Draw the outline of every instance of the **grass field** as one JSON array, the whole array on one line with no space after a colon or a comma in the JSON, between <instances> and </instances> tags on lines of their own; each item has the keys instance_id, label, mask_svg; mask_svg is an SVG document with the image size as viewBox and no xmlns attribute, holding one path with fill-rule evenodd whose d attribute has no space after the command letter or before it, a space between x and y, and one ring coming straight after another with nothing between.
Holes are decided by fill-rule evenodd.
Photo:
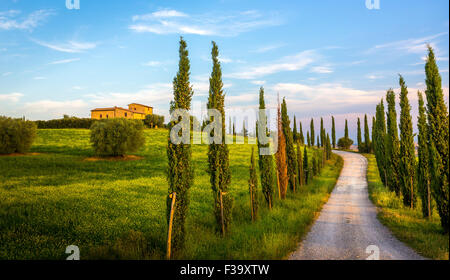
<instances>
[{"instance_id":1,"label":"grass field","mask_svg":"<svg viewBox=\"0 0 450 280\"><path fill-rule=\"evenodd\" d=\"M423 256L428 258L445 260L449 260L449 234L444 234L440 223L439 216L436 209L433 210L434 214L431 220L424 219L422 216L420 197L418 202L419 208L413 210L404 206L401 198L396 197L395 193L391 192L384 187L379 177L375 156L366 154L369 163L367 175L368 179L370 199L377 205L379 210L378 215L379 220L390 229L397 238L407 244L417 252Z\"/></svg>"},{"instance_id":2,"label":"grass field","mask_svg":"<svg viewBox=\"0 0 450 280\"><path fill-rule=\"evenodd\" d=\"M81 259L162 259L165 255L167 227L165 217L165 200L168 190L165 172L167 164L166 148L167 130L146 130L147 144L143 150L135 154L144 159L132 161L86 161L94 155L89 143L89 130L62 129L58 130L39 130L37 139L31 150L32 155L0 157L0 259L66 259L65 248L73 244L79 246ZM193 145L193 157L195 168L195 184L190 190L191 202L187 220L187 237L186 250L177 258L186 259L281 259L294 250L333 188L342 167L342 159L334 155L322 171L322 175L295 194L289 194L285 201L276 200L274 209L270 212L266 209L261 192L259 221L251 223L248 189L248 170L251 145L230 145L230 165L232 173L231 193L235 199L232 233L224 239L216 233L213 212L213 198L207 173L207 145Z\"/></svg>"}]
</instances>

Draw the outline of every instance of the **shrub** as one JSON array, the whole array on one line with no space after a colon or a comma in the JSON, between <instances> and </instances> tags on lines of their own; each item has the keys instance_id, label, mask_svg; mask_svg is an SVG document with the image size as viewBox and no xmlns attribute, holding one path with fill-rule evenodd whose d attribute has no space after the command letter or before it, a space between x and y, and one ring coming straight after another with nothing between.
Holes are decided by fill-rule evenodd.
<instances>
[{"instance_id":1,"label":"shrub","mask_svg":"<svg viewBox=\"0 0 450 280\"><path fill-rule=\"evenodd\" d=\"M150 128L158 127L160 128L164 127L164 116L157 115L153 114L154 115L146 115L146 116L144 120L144 124Z\"/></svg>"},{"instance_id":2,"label":"shrub","mask_svg":"<svg viewBox=\"0 0 450 280\"><path fill-rule=\"evenodd\" d=\"M38 128L41 129L59 129L68 128L85 129L89 129L94 122L96 121L95 119L85 118L69 117L71 116L63 115L65 116L61 119L56 119L45 121L39 120L34 122L36 123Z\"/></svg>"},{"instance_id":3,"label":"shrub","mask_svg":"<svg viewBox=\"0 0 450 280\"><path fill-rule=\"evenodd\" d=\"M91 133L90 140L97 155L104 156L122 156L129 152L135 152L141 148L144 144L145 140L143 132L144 126L142 120L131 120L120 118L115 119L106 119L95 122L91 127Z\"/></svg>"},{"instance_id":4,"label":"shrub","mask_svg":"<svg viewBox=\"0 0 450 280\"><path fill-rule=\"evenodd\" d=\"M338 140L338 145L339 149L345 150L349 149L352 144L353 144L353 140L349 138L348 138L343 137Z\"/></svg>"},{"instance_id":5,"label":"shrub","mask_svg":"<svg viewBox=\"0 0 450 280\"><path fill-rule=\"evenodd\" d=\"M36 124L31 121L26 121L22 119L14 119L0 116L0 154L23 153L27 152L31 146L36 136L36 130L37 132Z\"/></svg>"}]
</instances>

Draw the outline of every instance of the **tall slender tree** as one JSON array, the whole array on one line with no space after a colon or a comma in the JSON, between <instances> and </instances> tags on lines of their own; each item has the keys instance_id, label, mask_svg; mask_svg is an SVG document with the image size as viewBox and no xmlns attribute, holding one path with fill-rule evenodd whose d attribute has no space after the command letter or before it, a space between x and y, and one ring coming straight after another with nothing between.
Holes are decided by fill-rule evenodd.
<instances>
[{"instance_id":1,"label":"tall slender tree","mask_svg":"<svg viewBox=\"0 0 450 280\"><path fill-rule=\"evenodd\" d=\"M167 150L168 162L167 177L169 185L167 200L167 209L166 214L167 222L169 225L172 206L173 193L176 193L173 214L171 246L171 251L175 254L183 249L185 241L185 222L189 204L189 189L193 183L194 177L194 172L191 157L191 145L182 143L178 144L172 143L169 132ZM190 65L186 41L181 37L179 43L179 68L176 76L173 81L173 94L174 98L170 105L170 111L173 112L177 109L182 109L189 110L191 106L191 102L193 94L193 90L189 80L190 74ZM180 119L169 123L169 128L179 123Z\"/></svg>"},{"instance_id":2,"label":"tall slender tree","mask_svg":"<svg viewBox=\"0 0 450 280\"><path fill-rule=\"evenodd\" d=\"M257 221L258 205L258 194L257 189L258 183L256 171L256 165L254 155L254 150L252 146L251 158L249 172L249 191L250 195L251 215L252 221Z\"/></svg>"},{"instance_id":3,"label":"tall slender tree","mask_svg":"<svg viewBox=\"0 0 450 280\"><path fill-rule=\"evenodd\" d=\"M323 147L325 146L326 137L326 133L324 127L323 119L321 116L321 120L320 135L320 146Z\"/></svg>"},{"instance_id":4,"label":"tall slender tree","mask_svg":"<svg viewBox=\"0 0 450 280\"><path fill-rule=\"evenodd\" d=\"M397 116L395 104L395 94L393 90L389 89L386 96L386 100L388 104L387 119L387 126L386 149L386 157L387 163L386 168L389 180L388 186L390 190L395 192L397 196L400 196L401 192L399 176L399 163L400 159L399 142L397 120Z\"/></svg>"},{"instance_id":5,"label":"tall slender tree","mask_svg":"<svg viewBox=\"0 0 450 280\"><path fill-rule=\"evenodd\" d=\"M410 114L411 107L409 103L407 87L403 77L400 74L399 79L399 83L401 88L400 99L400 106L401 110L400 115L400 122L399 126L400 130L400 156L401 156L399 164L400 178L401 187L403 195L403 201L405 205L410 207L411 209L415 207L416 201L415 175L416 165L414 141L411 112Z\"/></svg>"},{"instance_id":6,"label":"tall slender tree","mask_svg":"<svg viewBox=\"0 0 450 280\"><path fill-rule=\"evenodd\" d=\"M308 155L306 146L304 146L303 161L304 178L305 184L308 184L309 180L310 172L308 161Z\"/></svg>"},{"instance_id":7,"label":"tall slender tree","mask_svg":"<svg viewBox=\"0 0 450 280\"><path fill-rule=\"evenodd\" d=\"M430 166L429 155L428 138L429 140L428 132L427 119L424 102L423 96L421 92L418 92L419 113L418 118L418 128L419 132L418 137L418 157L417 180L418 192L421 198L422 204L422 212L424 217L431 218L432 212L431 200L432 192L431 194L430 175Z\"/></svg>"},{"instance_id":8,"label":"tall slender tree","mask_svg":"<svg viewBox=\"0 0 450 280\"><path fill-rule=\"evenodd\" d=\"M303 161L301 148L300 145L300 141L297 141L297 156L298 168L299 186L303 186L305 184L304 175Z\"/></svg>"},{"instance_id":9,"label":"tall slender tree","mask_svg":"<svg viewBox=\"0 0 450 280\"><path fill-rule=\"evenodd\" d=\"M309 131L307 133L307 144L309 148L311 145L311 143Z\"/></svg>"},{"instance_id":10,"label":"tall slender tree","mask_svg":"<svg viewBox=\"0 0 450 280\"><path fill-rule=\"evenodd\" d=\"M298 138L297 125L296 116L294 115L293 133L293 138L294 142L297 142Z\"/></svg>"},{"instance_id":11,"label":"tall slender tree","mask_svg":"<svg viewBox=\"0 0 450 280\"><path fill-rule=\"evenodd\" d=\"M311 146L314 146L315 144L315 138L314 125L314 121L315 120L311 119L310 128L310 132Z\"/></svg>"},{"instance_id":12,"label":"tall slender tree","mask_svg":"<svg viewBox=\"0 0 450 280\"><path fill-rule=\"evenodd\" d=\"M374 137L376 146L375 147L375 154L379 173L381 180L385 186L388 186L387 168L388 161L386 158L387 153L386 148L386 140L387 136L386 127L385 112L383 100L377 105L376 110L376 132Z\"/></svg>"},{"instance_id":13,"label":"tall slender tree","mask_svg":"<svg viewBox=\"0 0 450 280\"><path fill-rule=\"evenodd\" d=\"M372 138L371 148L370 151L371 153L374 152L375 146L375 135L376 119L374 115L372 118L371 136Z\"/></svg>"},{"instance_id":14,"label":"tall slender tree","mask_svg":"<svg viewBox=\"0 0 450 280\"><path fill-rule=\"evenodd\" d=\"M270 147L269 143L262 145L258 137L259 159L259 163L260 177L262 189L263 193L269 209L272 209L273 203L273 192L274 176L273 156L269 154L270 155L262 155L261 149L265 148L266 149ZM265 110L264 89L262 86L259 93L259 110ZM266 134L268 137L267 117L264 113L263 119L258 120L266 125ZM259 133L256 134L259 135Z\"/></svg>"},{"instance_id":15,"label":"tall slender tree","mask_svg":"<svg viewBox=\"0 0 450 280\"><path fill-rule=\"evenodd\" d=\"M336 138L335 123L335 119L333 115L332 118L332 146L334 150L336 147Z\"/></svg>"},{"instance_id":16,"label":"tall slender tree","mask_svg":"<svg viewBox=\"0 0 450 280\"><path fill-rule=\"evenodd\" d=\"M357 134L358 150L360 152L364 152L362 140L361 133L361 124L360 119L358 116L357 123Z\"/></svg>"},{"instance_id":17,"label":"tall slender tree","mask_svg":"<svg viewBox=\"0 0 450 280\"><path fill-rule=\"evenodd\" d=\"M279 100L278 103L278 115L277 119L278 139L278 150L276 154L277 165L278 185L279 196L282 200L286 198L287 189L289 181L288 172L286 150L286 142L282 122L281 110Z\"/></svg>"},{"instance_id":18,"label":"tall slender tree","mask_svg":"<svg viewBox=\"0 0 450 280\"><path fill-rule=\"evenodd\" d=\"M303 146L305 144L305 140L302 127L302 123L300 121L299 134L300 134L299 137L300 142Z\"/></svg>"},{"instance_id":19,"label":"tall slender tree","mask_svg":"<svg viewBox=\"0 0 450 280\"><path fill-rule=\"evenodd\" d=\"M370 153L371 151L371 146L370 133L368 123L367 114L365 114L364 121L364 147L365 153Z\"/></svg>"},{"instance_id":20,"label":"tall slender tree","mask_svg":"<svg viewBox=\"0 0 450 280\"><path fill-rule=\"evenodd\" d=\"M320 138L318 134L317 139L317 148L320 148Z\"/></svg>"},{"instance_id":21,"label":"tall slender tree","mask_svg":"<svg viewBox=\"0 0 450 280\"><path fill-rule=\"evenodd\" d=\"M223 121L221 121L221 130L222 132L221 143L209 143L208 160L208 172L210 176L210 181L214 198L214 212L219 229L223 236L228 232L231 225L233 201L231 194L229 192L229 185L231 181L231 174L229 166L229 152L228 147L225 143L225 126ZM207 107L209 109L215 109L219 111L221 115L221 120L223 120L225 116L224 103L225 95L223 91L223 87L221 66L219 60L219 50L214 40L212 43L212 57L213 67L210 79L209 97ZM218 121L212 119L208 121Z\"/></svg>"},{"instance_id":22,"label":"tall slender tree","mask_svg":"<svg viewBox=\"0 0 450 280\"><path fill-rule=\"evenodd\" d=\"M432 180L431 183L438 210L440 216L443 229L447 232L449 231L449 172L450 168L449 163L449 117L447 105L445 103L442 88L442 83L435 57L433 49L428 45L428 54L425 67L426 77L426 89L428 122L428 127L430 146L430 152L436 156L431 159L435 165L435 176L431 176Z\"/></svg>"},{"instance_id":23,"label":"tall slender tree","mask_svg":"<svg viewBox=\"0 0 450 280\"><path fill-rule=\"evenodd\" d=\"M296 188L298 184L298 177L297 175L298 167L295 150L292 132L290 126L290 122L287 110L286 100L283 97L283 101L281 107L282 120L283 132L285 136L286 144L287 167L288 169L289 185L290 189L295 192Z\"/></svg>"},{"instance_id":24,"label":"tall slender tree","mask_svg":"<svg viewBox=\"0 0 450 280\"><path fill-rule=\"evenodd\" d=\"M345 139L349 139L349 135L348 124L347 118L345 121L345 130L344 137Z\"/></svg>"}]
</instances>

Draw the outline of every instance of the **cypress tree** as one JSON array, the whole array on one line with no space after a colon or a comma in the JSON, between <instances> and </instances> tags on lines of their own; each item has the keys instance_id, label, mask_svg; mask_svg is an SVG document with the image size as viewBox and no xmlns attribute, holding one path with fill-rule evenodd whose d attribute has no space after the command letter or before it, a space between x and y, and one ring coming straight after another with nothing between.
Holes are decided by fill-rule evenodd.
<instances>
[{"instance_id":1,"label":"cypress tree","mask_svg":"<svg viewBox=\"0 0 450 280\"><path fill-rule=\"evenodd\" d=\"M326 148L326 159L329 160L330 160L332 151L330 138L328 133L327 132Z\"/></svg>"},{"instance_id":2,"label":"cypress tree","mask_svg":"<svg viewBox=\"0 0 450 280\"><path fill-rule=\"evenodd\" d=\"M166 201L167 209L166 214L167 222L169 225L172 200L172 194L176 193L173 218L172 229L171 249L174 254L178 252L184 247L185 237L185 222L189 204L189 187L193 184L194 176L193 166L191 160L191 145L181 143L177 145L173 144L170 138L170 133L169 131L167 151L168 161L167 177L169 185L168 194ZM188 54L187 45L181 36L179 44L179 67L178 72L173 81L173 94L174 98L170 105L170 111L172 112L176 109L190 109L193 92L189 79L190 73L190 64ZM173 121L168 124L170 129L180 121Z\"/></svg>"},{"instance_id":3,"label":"cypress tree","mask_svg":"<svg viewBox=\"0 0 450 280\"><path fill-rule=\"evenodd\" d=\"M228 147L225 143L225 126L222 121L222 140L220 144L212 143L209 144L208 159L208 172L210 176L210 181L214 197L214 212L218 226L223 236L228 232L231 225L232 215L233 200L228 188L231 181L231 174L229 166L229 152ZM223 121L225 115L224 106L224 100L225 96L223 91L223 87L221 66L218 58L219 54L218 48L215 42L213 40L212 55L213 67L210 79L209 97L207 107L209 109L216 109L221 113Z\"/></svg>"},{"instance_id":4,"label":"cypress tree","mask_svg":"<svg viewBox=\"0 0 450 280\"><path fill-rule=\"evenodd\" d=\"M387 151L386 150L386 137L387 139L386 131L386 127L385 112L383 100L377 105L376 110L376 122L375 145L376 143L375 150L375 154L377 162L379 173L381 180L385 186L388 186L387 168L388 162L386 158Z\"/></svg>"},{"instance_id":5,"label":"cypress tree","mask_svg":"<svg viewBox=\"0 0 450 280\"><path fill-rule=\"evenodd\" d=\"M391 89L387 91L386 100L388 104L387 119L386 151L386 157L387 162L386 166L387 176L389 180L388 186L390 190L395 192L397 196L400 196L401 191L399 179L399 163L400 157L398 131L397 120L397 116L395 104L395 92Z\"/></svg>"},{"instance_id":6,"label":"cypress tree","mask_svg":"<svg viewBox=\"0 0 450 280\"><path fill-rule=\"evenodd\" d=\"M347 119L346 118L345 123L345 134L344 138L347 139L349 139L348 123Z\"/></svg>"},{"instance_id":7,"label":"cypress tree","mask_svg":"<svg viewBox=\"0 0 450 280\"><path fill-rule=\"evenodd\" d=\"M295 192L296 186L298 181L297 174L298 167L295 150L293 141L293 137L292 132L290 126L290 122L289 117L287 111L287 106L286 101L283 97L283 101L281 107L283 132L285 137L286 143L286 149L287 163L289 182L289 186L291 190Z\"/></svg>"},{"instance_id":8,"label":"cypress tree","mask_svg":"<svg viewBox=\"0 0 450 280\"><path fill-rule=\"evenodd\" d=\"M302 123L300 121L300 127L299 131L300 129L299 134L300 132L299 138L301 145L304 145L305 144L305 140L302 127Z\"/></svg>"},{"instance_id":9,"label":"cypress tree","mask_svg":"<svg viewBox=\"0 0 450 280\"><path fill-rule=\"evenodd\" d=\"M444 101L441 78L437 65L433 49L428 45L428 55L425 67L426 77L426 89L428 122L428 130L430 145L430 151L435 157L430 156L435 168L432 172L436 173L431 178L431 183L441 221L442 226L446 233L449 231L449 143L449 120L448 109Z\"/></svg>"},{"instance_id":10,"label":"cypress tree","mask_svg":"<svg viewBox=\"0 0 450 280\"><path fill-rule=\"evenodd\" d=\"M310 128L310 132L311 146L314 146L315 144L315 138L314 125L314 121L315 120L311 119Z\"/></svg>"},{"instance_id":11,"label":"cypress tree","mask_svg":"<svg viewBox=\"0 0 450 280\"><path fill-rule=\"evenodd\" d=\"M325 146L325 142L326 138L324 127L323 120L323 118L321 118L320 136L320 146L323 147Z\"/></svg>"},{"instance_id":12,"label":"cypress tree","mask_svg":"<svg viewBox=\"0 0 450 280\"><path fill-rule=\"evenodd\" d=\"M375 116L373 116L372 121L372 129L371 134L372 140L370 152L374 152L375 148L375 134L376 120Z\"/></svg>"},{"instance_id":13,"label":"cypress tree","mask_svg":"<svg viewBox=\"0 0 450 280\"><path fill-rule=\"evenodd\" d=\"M287 160L286 151L286 142L283 130L281 112L279 101L278 102L278 115L277 119L278 139L278 150L276 155L277 163L278 186L279 196L281 199L285 199L286 197L287 190L289 177L288 176Z\"/></svg>"},{"instance_id":14,"label":"cypress tree","mask_svg":"<svg viewBox=\"0 0 450 280\"><path fill-rule=\"evenodd\" d=\"M364 122L364 147L365 153L370 153L371 151L371 144L369 128L368 123L367 115L365 115Z\"/></svg>"},{"instance_id":15,"label":"cypress tree","mask_svg":"<svg viewBox=\"0 0 450 280\"><path fill-rule=\"evenodd\" d=\"M357 134L358 150L360 152L364 152L362 140L361 133L361 126L360 119L358 116L357 125Z\"/></svg>"},{"instance_id":16,"label":"cypress tree","mask_svg":"<svg viewBox=\"0 0 450 280\"><path fill-rule=\"evenodd\" d=\"M297 142L298 138L297 126L296 122L297 124L296 120L296 116L294 114L294 118L293 133L293 138L294 142Z\"/></svg>"},{"instance_id":17,"label":"cypress tree","mask_svg":"<svg viewBox=\"0 0 450 280\"><path fill-rule=\"evenodd\" d=\"M305 184L304 175L303 161L301 147L300 148L300 143L301 142L297 141L297 156L298 168L299 186L303 186Z\"/></svg>"},{"instance_id":18,"label":"cypress tree","mask_svg":"<svg viewBox=\"0 0 450 280\"><path fill-rule=\"evenodd\" d=\"M428 134L427 119L423 97L421 92L418 92L418 102L419 106L418 125L419 134L418 137L418 162L417 175L418 191L421 198L422 204L422 212L424 217L431 218L432 213L431 200L430 169L429 154L428 141L429 137Z\"/></svg>"},{"instance_id":19,"label":"cypress tree","mask_svg":"<svg viewBox=\"0 0 450 280\"><path fill-rule=\"evenodd\" d=\"M317 139L317 148L320 148L320 138L318 134Z\"/></svg>"},{"instance_id":20,"label":"cypress tree","mask_svg":"<svg viewBox=\"0 0 450 280\"><path fill-rule=\"evenodd\" d=\"M309 131L307 133L307 142L309 148L311 145L311 143Z\"/></svg>"},{"instance_id":21,"label":"cypress tree","mask_svg":"<svg viewBox=\"0 0 450 280\"><path fill-rule=\"evenodd\" d=\"M304 147L303 165L304 174L304 178L305 184L308 184L309 180L310 173L309 173L308 156L307 149L305 145Z\"/></svg>"},{"instance_id":22,"label":"cypress tree","mask_svg":"<svg viewBox=\"0 0 450 280\"><path fill-rule=\"evenodd\" d=\"M270 144L268 143L264 145L260 143L258 137L259 159L259 165L261 184L263 193L269 209L272 209L273 203L273 192L274 176L273 169L274 171L273 162L273 155L261 155L261 148L268 148ZM261 86L259 96L259 109L265 110L264 92L264 88ZM258 120L266 124L266 135L268 135L267 122L267 117L264 115L265 120Z\"/></svg>"},{"instance_id":23,"label":"cypress tree","mask_svg":"<svg viewBox=\"0 0 450 280\"><path fill-rule=\"evenodd\" d=\"M251 158L249 172L250 175L249 182L250 201L251 207L251 215L252 221L256 221L257 217L258 207L258 202L257 187L258 183L256 171L256 167L254 155L254 150L252 146Z\"/></svg>"},{"instance_id":24,"label":"cypress tree","mask_svg":"<svg viewBox=\"0 0 450 280\"><path fill-rule=\"evenodd\" d=\"M414 140L412 122L412 118L410 112L411 109L408 98L408 90L403 78L400 74L399 82L401 87L400 100L400 106L401 110L400 115L400 156L401 156L399 164L400 178L401 187L403 195L403 201L405 205L414 208L416 203L416 194L417 192L415 186L415 172L416 166Z\"/></svg>"},{"instance_id":25,"label":"cypress tree","mask_svg":"<svg viewBox=\"0 0 450 280\"><path fill-rule=\"evenodd\" d=\"M336 138L335 123L335 119L333 115L332 118L332 146L334 150L336 147Z\"/></svg>"}]
</instances>

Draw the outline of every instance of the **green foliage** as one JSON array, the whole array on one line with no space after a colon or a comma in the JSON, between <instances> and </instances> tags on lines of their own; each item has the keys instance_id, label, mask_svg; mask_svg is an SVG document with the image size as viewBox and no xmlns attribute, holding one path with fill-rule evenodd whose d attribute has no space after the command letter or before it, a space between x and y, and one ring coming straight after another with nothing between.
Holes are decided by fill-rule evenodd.
<instances>
[{"instance_id":1,"label":"green foliage","mask_svg":"<svg viewBox=\"0 0 450 280\"><path fill-rule=\"evenodd\" d=\"M325 149L326 153L326 159L329 160L331 159L332 151L332 147L329 135L327 132L326 143Z\"/></svg>"},{"instance_id":2,"label":"green foliage","mask_svg":"<svg viewBox=\"0 0 450 280\"><path fill-rule=\"evenodd\" d=\"M148 127L151 128L156 128L154 127L160 128L164 127L164 116L156 115L157 114L153 114L151 115L146 115L144 120L144 124Z\"/></svg>"},{"instance_id":3,"label":"green foliage","mask_svg":"<svg viewBox=\"0 0 450 280\"><path fill-rule=\"evenodd\" d=\"M364 149L365 153L371 153L372 147L371 149L372 144L370 139L370 135L368 123L367 115L365 115L364 122Z\"/></svg>"},{"instance_id":4,"label":"green foliage","mask_svg":"<svg viewBox=\"0 0 450 280\"><path fill-rule=\"evenodd\" d=\"M303 133L302 124L300 121L300 129L299 127L300 132L298 133L300 133L299 138L301 145L305 145L305 138Z\"/></svg>"},{"instance_id":5,"label":"green foliage","mask_svg":"<svg viewBox=\"0 0 450 280\"><path fill-rule=\"evenodd\" d=\"M264 145L260 143L259 138L258 139L259 165L260 177L262 189L263 194L270 210L273 206L273 196L274 188L273 190L274 180L274 176L273 155L261 155L261 148L267 148L271 145L268 143ZM264 92L263 86L262 88L261 86L259 96L259 109L265 109ZM259 120L267 125L267 117L265 116L265 120ZM266 129L266 135L268 135L268 129Z\"/></svg>"},{"instance_id":6,"label":"green foliage","mask_svg":"<svg viewBox=\"0 0 450 280\"><path fill-rule=\"evenodd\" d=\"M97 155L102 156L123 156L127 153L138 151L144 144L145 140L143 134L144 126L142 120L131 120L119 118L114 119L106 119L95 122L90 129L91 133L90 137L90 141Z\"/></svg>"},{"instance_id":7,"label":"green foliage","mask_svg":"<svg viewBox=\"0 0 450 280\"><path fill-rule=\"evenodd\" d=\"M399 142L397 120L397 116L395 104L395 94L393 90L389 89L386 96L386 100L388 104L387 119L386 151L385 158L387 162L386 165L387 181L387 185L390 190L395 192L397 196L400 196L401 190L400 186L399 163L400 159Z\"/></svg>"},{"instance_id":8,"label":"green foliage","mask_svg":"<svg viewBox=\"0 0 450 280\"><path fill-rule=\"evenodd\" d=\"M429 51L425 67L426 77L426 88L427 105L430 153L430 158L434 165L434 174L431 178L432 182L434 196L436 200L438 209L441 219L442 226L447 233L449 230L449 174L450 169L449 162L449 118L448 109L445 103L442 88L442 84L433 49L428 45Z\"/></svg>"},{"instance_id":9,"label":"green foliage","mask_svg":"<svg viewBox=\"0 0 450 280\"><path fill-rule=\"evenodd\" d=\"M339 149L344 150L348 150L353 144L353 140L349 138L348 138L343 137L339 139L337 145Z\"/></svg>"},{"instance_id":10,"label":"green foliage","mask_svg":"<svg viewBox=\"0 0 450 280\"><path fill-rule=\"evenodd\" d=\"M417 180L418 192L420 196L422 203L422 211L423 217L431 217L432 213L431 197L430 174L430 162L429 157L428 138L429 140L428 132L427 119L424 102L423 96L421 92L418 92L418 109L419 113L418 118L418 128L419 132L418 137L418 155L417 176Z\"/></svg>"},{"instance_id":11,"label":"green foliage","mask_svg":"<svg viewBox=\"0 0 450 280\"><path fill-rule=\"evenodd\" d=\"M414 208L417 200L416 196L417 192L415 185L416 175L415 176L416 166L414 140L412 122L412 118L410 112L411 109L408 98L408 89L402 76L400 76L399 81L401 87L400 100L400 106L401 110L400 117L400 157L399 168L401 188L403 196L403 201L405 205Z\"/></svg>"},{"instance_id":12,"label":"green foliage","mask_svg":"<svg viewBox=\"0 0 450 280\"><path fill-rule=\"evenodd\" d=\"M344 138L348 139L349 137L348 122L346 118L345 123L345 129Z\"/></svg>"},{"instance_id":13,"label":"green foliage","mask_svg":"<svg viewBox=\"0 0 450 280\"><path fill-rule=\"evenodd\" d=\"M307 133L307 144L309 148L311 145L311 141L309 131Z\"/></svg>"},{"instance_id":14,"label":"green foliage","mask_svg":"<svg viewBox=\"0 0 450 280\"><path fill-rule=\"evenodd\" d=\"M45 121L41 120L35 121L36 124L38 129L59 129L68 128L89 129L94 122L96 121L95 119L87 118L83 118L71 117L66 115L61 119L57 119Z\"/></svg>"},{"instance_id":15,"label":"green foliage","mask_svg":"<svg viewBox=\"0 0 450 280\"><path fill-rule=\"evenodd\" d=\"M293 132L293 138L294 142L297 142L299 139L299 135L297 129L297 123L295 115L294 116Z\"/></svg>"},{"instance_id":16,"label":"green foliage","mask_svg":"<svg viewBox=\"0 0 450 280\"><path fill-rule=\"evenodd\" d=\"M214 212L219 231L224 235L229 231L231 225L232 217L233 199L231 193L229 193L229 187L231 180L231 174L229 166L229 152L228 147L225 143L225 123L222 121L222 144L217 144L213 143L209 144L208 159L208 172L210 176L210 181L214 199ZM212 55L213 67L210 79L210 84L207 108L218 110L222 116L222 120L225 118L224 103L225 96L223 91L223 87L221 66L219 60L219 53L218 48L215 42L212 42Z\"/></svg>"},{"instance_id":17,"label":"green foliage","mask_svg":"<svg viewBox=\"0 0 450 280\"><path fill-rule=\"evenodd\" d=\"M310 134L311 146L314 146L315 144L315 138L314 125L314 121L315 120L311 119L310 126Z\"/></svg>"},{"instance_id":18,"label":"green foliage","mask_svg":"<svg viewBox=\"0 0 450 280\"><path fill-rule=\"evenodd\" d=\"M323 118L321 118L320 131L320 146L323 147L325 146L326 138L326 133L324 127Z\"/></svg>"},{"instance_id":19,"label":"green foliage","mask_svg":"<svg viewBox=\"0 0 450 280\"><path fill-rule=\"evenodd\" d=\"M168 166L167 171L167 180L169 184L166 200L166 217L168 225L170 220L170 214L172 207L172 194L176 192L176 197L173 217L172 232L172 252L176 255L184 248L185 242L185 223L190 201L189 194L189 190L194 181L194 170L191 157L192 157L191 145L182 143L175 146L170 139L170 129L169 130L167 149ZM190 110L193 91L189 80L190 74L190 62L186 43L181 36L179 51L179 68L176 76L173 81L173 94L174 98L170 105L171 112L176 109ZM161 127L158 123L159 116L153 115L157 118L151 118L147 116L150 125ZM177 124L179 120L168 123L170 128Z\"/></svg>"},{"instance_id":20,"label":"green foliage","mask_svg":"<svg viewBox=\"0 0 450 280\"><path fill-rule=\"evenodd\" d=\"M366 152L365 151L363 147L362 139L361 134L361 125L360 118L358 118L357 123L357 137L358 151L362 153L362 152Z\"/></svg>"},{"instance_id":21,"label":"green foliage","mask_svg":"<svg viewBox=\"0 0 450 280\"><path fill-rule=\"evenodd\" d=\"M252 221L256 221L257 220L258 210L258 193L257 189L258 184L256 166L254 155L254 150L252 146L251 158L250 162L249 175L249 191L250 195L251 215Z\"/></svg>"},{"instance_id":22,"label":"green foliage","mask_svg":"<svg viewBox=\"0 0 450 280\"><path fill-rule=\"evenodd\" d=\"M28 152L36 136L36 132L37 128L35 123L30 121L26 121L22 119L14 119L0 116L0 154L24 153Z\"/></svg>"},{"instance_id":23,"label":"green foliage","mask_svg":"<svg viewBox=\"0 0 450 280\"><path fill-rule=\"evenodd\" d=\"M305 177L304 173L303 160L302 153L300 145L300 141L297 141L297 156L298 170L299 186L301 186L305 185Z\"/></svg>"},{"instance_id":24,"label":"green foliage","mask_svg":"<svg viewBox=\"0 0 450 280\"><path fill-rule=\"evenodd\" d=\"M388 161L386 158L386 128L385 113L383 100L376 106L376 124L375 135L373 138L375 143L374 150L378 167L379 173L381 180L386 187L387 183L387 167Z\"/></svg>"},{"instance_id":25,"label":"green foliage","mask_svg":"<svg viewBox=\"0 0 450 280\"><path fill-rule=\"evenodd\" d=\"M305 184L308 184L310 176L310 169L308 161L308 155L307 150L305 145L304 150L303 162L304 178Z\"/></svg>"},{"instance_id":26,"label":"green foliage","mask_svg":"<svg viewBox=\"0 0 450 280\"><path fill-rule=\"evenodd\" d=\"M289 186L291 190L295 192L296 187L298 183L298 178L297 174L298 168L292 132L290 128L290 122L289 117L287 111L287 106L286 101L284 98L281 106L282 122L282 126L286 141L286 149L287 163L289 182Z\"/></svg>"},{"instance_id":27,"label":"green foliage","mask_svg":"<svg viewBox=\"0 0 450 280\"><path fill-rule=\"evenodd\" d=\"M332 117L332 145L333 149L336 148L336 138L335 123L335 119L333 115Z\"/></svg>"}]
</instances>

